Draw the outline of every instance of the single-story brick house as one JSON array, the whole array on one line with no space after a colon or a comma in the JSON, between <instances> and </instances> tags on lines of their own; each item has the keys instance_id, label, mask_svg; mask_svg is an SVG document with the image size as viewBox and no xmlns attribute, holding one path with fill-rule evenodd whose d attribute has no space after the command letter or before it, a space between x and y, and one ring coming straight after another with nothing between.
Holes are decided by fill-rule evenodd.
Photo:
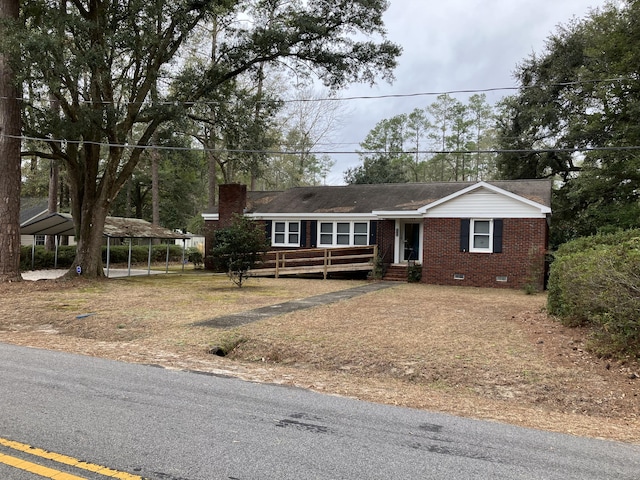
<instances>
[{"instance_id":1,"label":"single-story brick house","mask_svg":"<svg viewBox=\"0 0 640 480\"><path fill-rule=\"evenodd\" d=\"M273 249L328 248L368 245L377 245L384 264L388 266L416 263L422 265L422 282L433 284L520 288L526 285L542 287L545 273L545 255L548 244L548 224L551 213L551 180L519 180L515 181L494 181L299 187L280 192L247 192L246 186L235 184L221 186L218 212L204 213L205 225L211 230L227 225L233 213L241 213L263 223ZM210 249L211 237L209 233L205 248Z\"/></svg>"}]
</instances>

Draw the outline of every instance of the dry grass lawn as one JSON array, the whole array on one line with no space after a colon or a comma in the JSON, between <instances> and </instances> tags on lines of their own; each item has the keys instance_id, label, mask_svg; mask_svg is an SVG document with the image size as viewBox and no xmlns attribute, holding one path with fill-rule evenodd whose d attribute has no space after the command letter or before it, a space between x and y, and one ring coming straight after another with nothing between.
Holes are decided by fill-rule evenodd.
<instances>
[{"instance_id":1,"label":"dry grass lawn","mask_svg":"<svg viewBox=\"0 0 640 480\"><path fill-rule=\"evenodd\" d=\"M224 315L361 285L364 281L284 279L252 279L240 290L222 276L205 273L84 282L40 281L0 285L0 341L173 368L225 373L252 380L286 384L367 400L449 413L560 432L640 443L640 364L615 362L595 358L584 350L585 332L566 328L544 314L545 295L528 296L519 291L402 284L348 300L281 315L231 329L219 329L192 324ZM208 353L213 346L235 344L239 345L224 359Z\"/></svg>"}]
</instances>

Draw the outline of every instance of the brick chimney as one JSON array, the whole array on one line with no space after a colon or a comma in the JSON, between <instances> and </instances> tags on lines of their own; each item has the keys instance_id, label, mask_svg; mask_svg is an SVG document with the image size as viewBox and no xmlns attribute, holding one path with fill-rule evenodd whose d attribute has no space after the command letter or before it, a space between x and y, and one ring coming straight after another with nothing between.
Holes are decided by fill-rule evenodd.
<instances>
[{"instance_id":1,"label":"brick chimney","mask_svg":"<svg viewBox=\"0 0 640 480\"><path fill-rule=\"evenodd\" d=\"M247 205L247 186L240 184L223 184L219 186L219 215L218 228L225 228L231 225L233 215L236 214L242 215Z\"/></svg>"},{"instance_id":2,"label":"brick chimney","mask_svg":"<svg viewBox=\"0 0 640 480\"><path fill-rule=\"evenodd\" d=\"M209 253L213 247L214 241L215 231L219 229L231 226L233 215L238 214L242 215L246 207L247 201L247 189L246 185L236 184L223 184L219 186L218 220L214 221L208 220L205 223L205 268L209 270L218 270Z\"/></svg>"}]
</instances>

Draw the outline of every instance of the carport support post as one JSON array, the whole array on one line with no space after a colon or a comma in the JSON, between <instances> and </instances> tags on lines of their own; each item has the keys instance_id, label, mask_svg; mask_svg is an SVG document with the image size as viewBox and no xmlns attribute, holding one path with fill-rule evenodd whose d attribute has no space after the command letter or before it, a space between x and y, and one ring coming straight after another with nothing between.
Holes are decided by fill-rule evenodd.
<instances>
[{"instance_id":1,"label":"carport support post","mask_svg":"<svg viewBox=\"0 0 640 480\"><path fill-rule=\"evenodd\" d=\"M151 267L152 248L152 240L153 239L149 238L148 257L148 276L150 275Z\"/></svg>"},{"instance_id":2,"label":"carport support post","mask_svg":"<svg viewBox=\"0 0 640 480\"><path fill-rule=\"evenodd\" d=\"M59 235L55 235L54 238L55 249L54 262L54 269L57 269L58 257L58 251L59 239Z\"/></svg>"},{"instance_id":3,"label":"carport support post","mask_svg":"<svg viewBox=\"0 0 640 480\"><path fill-rule=\"evenodd\" d=\"M186 240L187 239L183 238L183 242L182 257L182 271L184 274L185 262L185 256L186 244Z\"/></svg>"},{"instance_id":4,"label":"carport support post","mask_svg":"<svg viewBox=\"0 0 640 480\"><path fill-rule=\"evenodd\" d=\"M132 250L132 244L133 238L130 237L129 239L129 243L128 262L128 276L131 276L131 270Z\"/></svg>"},{"instance_id":5,"label":"carport support post","mask_svg":"<svg viewBox=\"0 0 640 480\"><path fill-rule=\"evenodd\" d=\"M168 273L169 255L169 242L167 239L167 242L166 247L167 245L166 252L166 260L165 269L165 273Z\"/></svg>"},{"instance_id":6,"label":"carport support post","mask_svg":"<svg viewBox=\"0 0 640 480\"><path fill-rule=\"evenodd\" d=\"M32 248L32 256L31 254L32 260L32 266L31 270L34 270L35 268L35 248L36 240L36 236L34 233L33 237Z\"/></svg>"}]
</instances>

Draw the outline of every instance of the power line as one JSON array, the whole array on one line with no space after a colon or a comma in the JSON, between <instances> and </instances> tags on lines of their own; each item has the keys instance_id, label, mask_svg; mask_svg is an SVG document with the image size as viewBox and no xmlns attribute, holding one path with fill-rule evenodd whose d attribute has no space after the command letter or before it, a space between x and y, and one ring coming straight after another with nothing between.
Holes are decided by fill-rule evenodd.
<instances>
[{"instance_id":1,"label":"power line","mask_svg":"<svg viewBox=\"0 0 640 480\"><path fill-rule=\"evenodd\" d=\"M604 151L612 152L619 151L640 151L640 145L634 146L552 148L528 149L492 149L470 150L417 150L410 151L366 150L361 151L353 150L294 150L290 151L286 150L236 149L221 148L164 146L158 145L137 145L75 140L67 140L21 136L0 135L4 137L24 140L39 141L50 143L84 144L112 148L122 148L152 150L179 151L190 151L220 153L234 153L278 155L305 155L309 154L332 155L351 155L356 154L360 155L375 154L401 155L406 154L412 155L419 154L433 155L446 154L504 154L508 153L515 154L560 153L574 153Z\"/></svg>"},{"instance_id":2,"label":"power line","mask_svg":"<svg viewBox=\"0 0 640 480\"><path fill-rule=\"evenodd\" d=\"M500 91L511 91L541 88L559 87L627 81L634 81L629 77L613 77L615 78L584 80L578 80L574 81L543 84L512 86L436 91L417 92L400 94L362 95L345 97L331 97L292 99L275 99L258 101L264 103L276 102L284 104L295 103L336 102L344 101L388 99L420 97L462 94L485 93ZM114 104L123 106L130 105L169 106L221 105L237 103L236 101L205 101L201 100L183 101L170 101L154 102L150 101L134 102L124 101L120 102L84 100L78 100L79 104L94 105L110 105ZM48 98L36 98L40 102L56 102L56 100ZM19 97L14 100L28 102L33 99ZM0 97L4 101L10 97Z\"/></svg>"}]
</instances>

